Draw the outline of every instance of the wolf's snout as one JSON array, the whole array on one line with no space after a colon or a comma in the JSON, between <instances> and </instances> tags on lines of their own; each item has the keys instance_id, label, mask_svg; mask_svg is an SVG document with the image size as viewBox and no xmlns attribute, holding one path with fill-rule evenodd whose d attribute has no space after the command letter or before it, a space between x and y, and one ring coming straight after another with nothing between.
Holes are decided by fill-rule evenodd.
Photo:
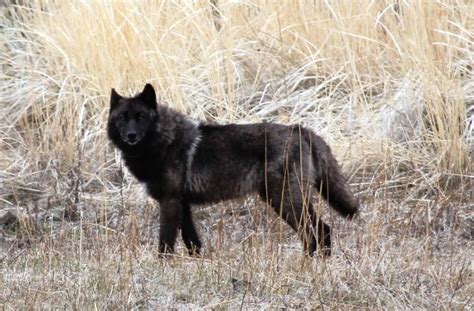
<instances>
[{"instance_id":1,"label":"wolf's snout","mask_svg":"<svg viewBox=\"0 0 474 311\"><path fill-rule=\"evenodd\" d=\"M139 139L139 138L136 132L127 132L124 141L130 145L134 145L138 143Z\"/></svg>"}]
</instances>

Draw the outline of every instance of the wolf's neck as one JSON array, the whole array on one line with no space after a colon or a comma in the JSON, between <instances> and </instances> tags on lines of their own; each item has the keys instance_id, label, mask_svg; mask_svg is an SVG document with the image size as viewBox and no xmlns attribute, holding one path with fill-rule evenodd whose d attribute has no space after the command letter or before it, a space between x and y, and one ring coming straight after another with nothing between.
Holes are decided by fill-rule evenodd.
<instances>
[{"instance_id":1,"label":"wolf's neck","mask_svg":"<svg viewBox=\"0 0 474 311\"><path fill-rule=\"evenodd\" d=\"M199 122L190 119L186 116L166 106L158 105L158 120L156 126L156 134L157 136L155 141L160 143L169 145L177 143L182 143L186 144L193 140L194 130L199 124Z\"/></svg>"}]
</instances>

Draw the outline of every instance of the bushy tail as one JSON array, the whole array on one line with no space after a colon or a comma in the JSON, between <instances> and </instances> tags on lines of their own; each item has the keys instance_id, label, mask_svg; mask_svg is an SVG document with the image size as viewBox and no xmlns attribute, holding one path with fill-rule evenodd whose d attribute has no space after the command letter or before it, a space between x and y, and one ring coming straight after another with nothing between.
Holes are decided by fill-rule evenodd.
<instances>
[{"instance_id":1,"label":"bushy tail","mask_svg":"<svg viewBox=\"0 0 474 311\"><path fill-rule=\"evenodd\" d=\"M329 204L332 207L343 216L348 218L352 218L358 213L359 205L358 199L352 194L346 181L340 170L339 166L329 147L322 138L312 133L311 139L312 151L312 155L316 172L315 180L315 184L323 197Z\"/></svg>"}]
</instances>

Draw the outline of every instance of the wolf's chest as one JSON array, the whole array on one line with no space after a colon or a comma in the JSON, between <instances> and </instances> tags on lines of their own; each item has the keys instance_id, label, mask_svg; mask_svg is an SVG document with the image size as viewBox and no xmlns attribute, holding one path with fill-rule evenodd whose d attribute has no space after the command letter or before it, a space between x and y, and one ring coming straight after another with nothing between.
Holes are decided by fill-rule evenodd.
<instances>
[{"instance_id":1,"label":"wolf's chest","mask_svg":"<svg viewBox=\"0 0 474 311\"><path fill-rule=\"evenodd\" d=\"M154 181L161 178L160 177L162 169L158 162L159 161L151 161L150 159L139 157L135 158L126 158L125 161L126 164L131 173L141 182L145 182L146 183Z\"/></svg>"}]
</instances>

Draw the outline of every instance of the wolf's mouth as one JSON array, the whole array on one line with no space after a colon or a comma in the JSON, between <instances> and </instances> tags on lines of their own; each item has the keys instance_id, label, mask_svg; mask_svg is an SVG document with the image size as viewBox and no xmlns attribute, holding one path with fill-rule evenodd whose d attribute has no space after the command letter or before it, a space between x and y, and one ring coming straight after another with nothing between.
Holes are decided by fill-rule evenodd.
<instances>
[{"instance_id":1,"label":"wolf's mouth","mask_svg":"<svg viewBox=\"0 0 474 311\"><path fill-rule=\"evenodd\" d=\"M125 140L126 143L132 146L137 144L139 141L140 140L130 140L129 139Z\"/></svg>"}]
</instances>

